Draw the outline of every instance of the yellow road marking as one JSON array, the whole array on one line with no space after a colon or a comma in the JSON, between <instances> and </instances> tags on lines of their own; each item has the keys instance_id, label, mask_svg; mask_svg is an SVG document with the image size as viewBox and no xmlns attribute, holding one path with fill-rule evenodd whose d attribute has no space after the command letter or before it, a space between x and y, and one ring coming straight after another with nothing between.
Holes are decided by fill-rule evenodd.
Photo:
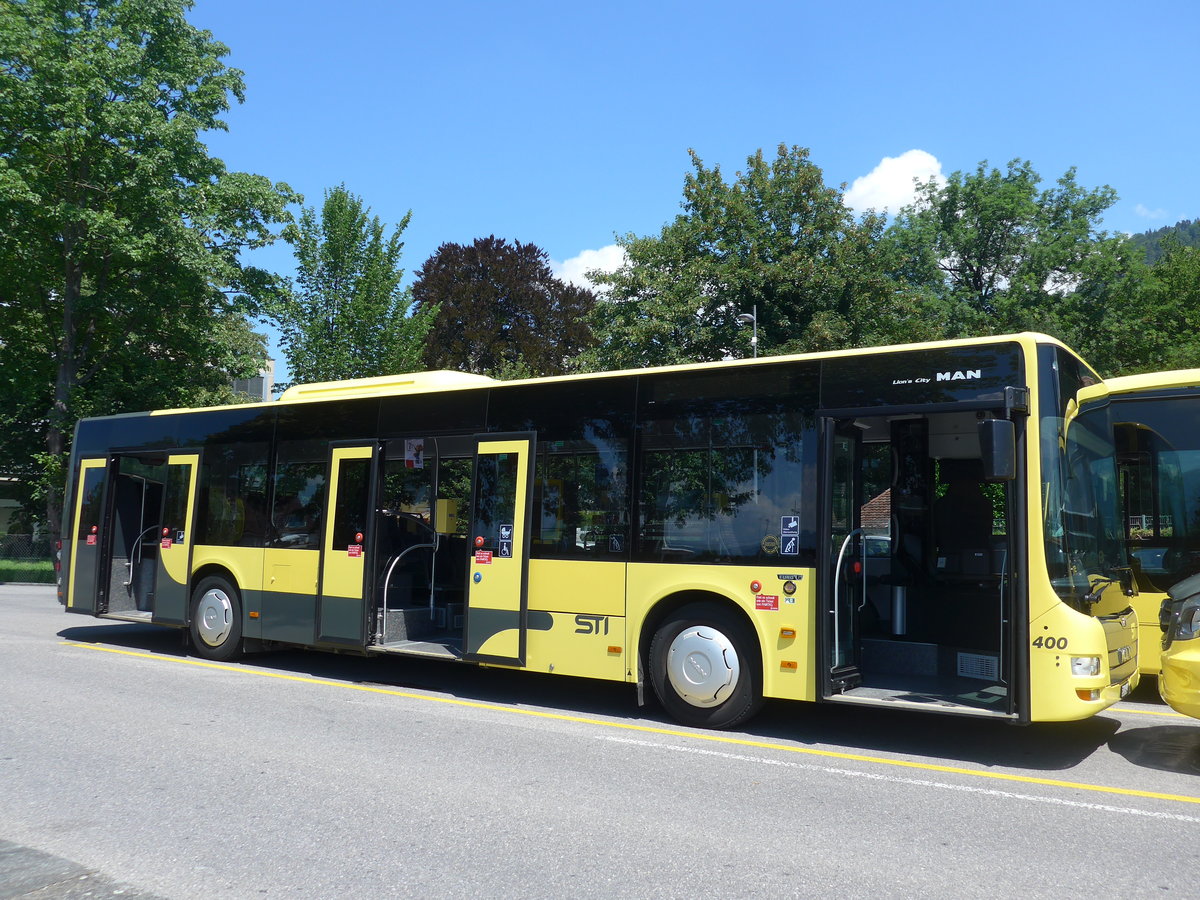
<instances>
[{"instance_id":1,"label":"yellow road marking","mask_svg":"<svg viewBox=\"0 0 1200 900\"><path fill-rule=\"evenodd\" d=\"M430 695L306 676L301 676L186 658L125 650L86 643L62 642L68 646L157 661L163 661L301 683L333 687L416 700L629 731L676 737L712 743L746 747L825 758L854 761L917 770L961 775L998 781L1067 788L1106 794L1200 805L1200 797L1155 792L988 771L817 749L734 737L717 733L703 733L609 721L482 702Z\"/></svg>"},{"instance_id":2,"label":"yellow road marking","mask_svg":"<svg viewBox=\"0 0 1200 900\"><path fill-rule=\"evenodd\" d=\"M1110 708L1112 711L1132 714L1137 715L1145 715L1186 719L1197 721L1190 717L1179 713L1162 711L1134 709L1125 706L1117 705Z\"/></svg>"}]
</instances>

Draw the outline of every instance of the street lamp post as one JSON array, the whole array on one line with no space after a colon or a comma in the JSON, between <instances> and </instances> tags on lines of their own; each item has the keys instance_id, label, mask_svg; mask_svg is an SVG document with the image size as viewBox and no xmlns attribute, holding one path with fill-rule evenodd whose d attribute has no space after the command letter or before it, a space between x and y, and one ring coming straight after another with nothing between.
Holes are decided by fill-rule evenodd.
<instances>
[{"instance_id":1,"label":"street lamp post","mask_svg":"<svg viewBox=\"0 0 1200 900\"><path fill-rule=\"evenodd\" d=\"M757 358L757 347L758 343L757 330L757 306L755 303L752 313L744 313L740 314L736 317L736 321L743 324L751 324L753 328L751 343L752 343L753 358Z\"/></svg>"}]
</instances>

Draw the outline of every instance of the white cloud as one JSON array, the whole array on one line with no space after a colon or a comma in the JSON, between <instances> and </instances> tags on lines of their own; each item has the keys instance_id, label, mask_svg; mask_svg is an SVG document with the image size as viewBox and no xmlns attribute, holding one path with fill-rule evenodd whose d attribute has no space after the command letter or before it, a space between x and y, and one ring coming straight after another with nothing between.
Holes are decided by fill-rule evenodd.
<instances>
[{"instance_id":1,"label":"white cloud","mask_svg":"<svg viewBox=\"0 0 1200 900\"><path fill-rule=\"evenodd\" d=\"M583 288L595 291L596 287L584 274L590 270L614 271L624 265L626 258L624 249L614 244L595 250L585 250L577 255L562 262L551 260L551 268L557 278Z\"/></svg>"},{"instance_id":2,"label":"white cloud","mask_svg":"<svg viewBox=\"0 0 1200 900\"><path fill-rule=\"evenodd\" d=\"M894 215L904 206L911 203L915 199L914 179L920 179L923 183L932 177L940 184L945 182L939 160L931 154L923 150L911 149L896 157L885 157L869 174L856 178L844 196L845 204L858 213L871 209L881 212L886 211Z\"/></svg>"},{"instance_id":3,"label":"white cloud","mask_svg":"<svg viewBox=\"0 0 1200 900\"><path fill-rule=\"evenodd\" d=\"M1167 211L1161 208L1152 210L1148 208L1144 205L1139 203L1135 207L1135 213L1140 217L1155 220L1167 218Z\"/></svg>"}]
</instances>

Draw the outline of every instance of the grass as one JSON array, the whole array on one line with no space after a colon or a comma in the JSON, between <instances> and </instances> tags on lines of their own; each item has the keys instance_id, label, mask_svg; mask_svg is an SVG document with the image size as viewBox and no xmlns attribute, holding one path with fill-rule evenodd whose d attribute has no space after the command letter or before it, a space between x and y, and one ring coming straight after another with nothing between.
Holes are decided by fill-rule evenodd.
<instances>
[{"instance_id":1,"label":"grass","mask_svg":"<svg viewBox=\"0 0 1200 900\"><path fill-rule=\"evenodd\" d=\"M55 574L52 560L16 560L0 559L0 583L9 582L23 582L51 584L55 582Z\"/></svg>"}]
</instances>

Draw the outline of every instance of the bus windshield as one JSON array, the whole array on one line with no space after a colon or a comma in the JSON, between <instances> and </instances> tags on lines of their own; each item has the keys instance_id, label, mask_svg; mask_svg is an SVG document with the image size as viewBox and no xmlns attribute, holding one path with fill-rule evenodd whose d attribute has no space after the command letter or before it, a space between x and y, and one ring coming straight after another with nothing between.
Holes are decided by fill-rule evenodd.
<instances>
[{"instance_id":1,"label":"bus windshield","mask_svg":"<svg viewBox=\"0 0 1200 900\"><path fill-rule=\"evenodd\" d=\"M1079 406L1076 397L1079 389L1096 382L1079 363L1054 348L1041 348L1054 350L1059 357L1057 390L1043 392L1041 421L1043 522L1048 573L1059 597L1075 605L1091 590L1092 577L1112 574L1113 569L1125 565L1115 449L1108 400Z\"/></svg>"},{"instance_id":2,"label":"bus windshield","mask_svg":"<svg viewBox=\"0 0 1200 900\"><path fill-rule=\"evenodd\" d=\"M1127 400L1117 404L1115 435L1117 439L1126 517L1126 545L1132 564L1143 580L1147 590L1166 592L1172 585L1200 571L1200 434L1194 417L1187 410L1194 400L1173 397Z\"/></svg>"}]
</instances>

